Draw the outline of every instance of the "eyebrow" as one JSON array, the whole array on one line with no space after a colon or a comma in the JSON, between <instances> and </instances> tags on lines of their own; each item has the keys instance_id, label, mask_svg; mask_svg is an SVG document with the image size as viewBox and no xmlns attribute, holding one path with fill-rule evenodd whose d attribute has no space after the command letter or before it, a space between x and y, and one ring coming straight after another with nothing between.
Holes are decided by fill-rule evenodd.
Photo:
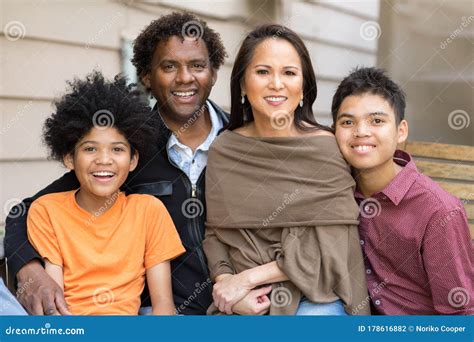
<instances>
[{"instance_id":1,"label":"eyebrow","mask_svg":"<svg viewBox=\"0 0 474 342\"><path fill-rule=\"evenodd\" d=\"M255 66L255 68L260 67L264 67L269 68L271 69L272 67L268 65L263 64L259 64ZM295 66L286 66L284 67L285 69L292 68L290 69L295 69L299 70L299 67Z\"/></svg>"},{"instance_id":2,"label":"eyebrow","mask_svg":"<svg viewBox=\"0 0 474 342\"><path fill-rule=\"evenodd\" d=\"M382 111L376 111L368 114L368 116L383 116L387 117L390 116L386 113ZM345 117L350 118L354 118L355 116L349 113L345 113L345 112L337 116L337 119L343 118Z\"/></svg>"},{"instance_id":3,"label":"eyebrow","mask_svg":"<svg viewBox=\"0 0 474 342\"><path fill-rule=\"evenodd\" d=\"M99 142L91 140L86 140L88 141L85 141L79 144L78 146L81 146L85 144L99 144ZM113 145L118 145L120 144L127 145L127 143L119 141L114 142L110 143Z\"/></svg>"},{"instance_id":4,"label":"eyebrow","mask_svg":"<svg viewBox=\"0 0 474 342\"><path fill-rule=\"evenodd\" d=\"M179 64L181 63L175 60L167 59L163 59L165 60L160 61L160 65L163 64L169 63L170 64ZM196 62L208 64L208 60L206 59L193 59L187 62L188 63L196 63Z\"/></svg>"}]
</instances>

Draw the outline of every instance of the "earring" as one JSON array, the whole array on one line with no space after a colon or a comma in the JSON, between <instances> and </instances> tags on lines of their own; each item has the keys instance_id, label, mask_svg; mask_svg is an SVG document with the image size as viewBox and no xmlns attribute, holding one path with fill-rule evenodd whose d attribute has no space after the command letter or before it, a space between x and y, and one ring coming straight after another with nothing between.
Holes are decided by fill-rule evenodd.
<instances>
[{"instance_id":1,"label":"earring","mask_svg":"<svg viewBox=\"0 0 474 342\"><path fill-rule=\"evenodd\" d=\"M245 95L246 94L242 93L241 98L241 104L244 104L245 102Z\"/></svg>"},{"instance_id":2,"label":"earring","mask_svg":"<svg viewBox=\"0 0 474 342\"><path fill-rule=\"evenodd\" d=\"M304 104L303 99L303 95L299 104L300 107L303 107Z\"/></svg>"}]
</instances>

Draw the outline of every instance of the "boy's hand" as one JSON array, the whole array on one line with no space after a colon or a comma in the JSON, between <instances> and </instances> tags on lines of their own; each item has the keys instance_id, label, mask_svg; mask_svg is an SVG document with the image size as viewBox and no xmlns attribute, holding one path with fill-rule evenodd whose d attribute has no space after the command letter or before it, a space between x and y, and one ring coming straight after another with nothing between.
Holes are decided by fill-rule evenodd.
<instances>
[{"instance_id":1,"label":"boy's hand","mask_svg":"<svg viewBox=\"0 0 474 342\"><path fill-rule=\"evenodd\" d=\"M33 260L21 268L17 274L18 284L17 297L20 302L31 315L71 315L67 307L62 289L58 285L46 272L41 265L39 261Z\"/></svg>"},{"instance_id":2,"label":"boy's hand","mask_svg":"<svg viewBox=\"0 0 474 342\"><path fill-rule=\"evenodd\" d=\"M240 315L262 315L266 314L269 310L271 302L267 295L271 292L272 286L270 285L265 287L253 290L250 291L243 299L238 302L232 307L232 311Z\"/></svg>"}]
</instances>

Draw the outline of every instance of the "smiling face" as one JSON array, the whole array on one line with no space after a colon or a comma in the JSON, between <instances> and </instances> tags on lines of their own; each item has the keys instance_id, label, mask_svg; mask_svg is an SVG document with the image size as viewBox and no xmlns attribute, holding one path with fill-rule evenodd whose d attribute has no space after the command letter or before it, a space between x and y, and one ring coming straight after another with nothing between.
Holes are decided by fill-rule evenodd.
<instances>
[{"instance_id":1,"label":"smiling face","mask_svg":"<svg viewBox=\"0 0 474 342\"><path fill-rule=\"evenodd\" d=\"M395 113L390 103L381 96L367 93L360 95L354 95L346 97L341 104L337 116L335 124L335 134L338 144L343 155L349 164L358 170L372 170L382 168L393 163L393 156L398 144L406 141L408 130L407 123L404 119L397 126Z\"/></svg>"},{"instance_id":2,"label":"smiling face","mask_svg":"<svg viewBox=\"0 0 474 342\"><path fill-rule=\"evenodd\" d=\"M77 194L78 203L85 208L93 207L95 203L106 200L119 190L125 181L130 171L133 171L137 165L138 157L137 153L131 158L131 149L127 140L116 128L110 127L99 129L95 127L76 144L73 156L69 155L64 158L64 163L69 169L74 170L80 184L80 190Z\"/></svg>"},{"instance_id":3,"label":"smiling face","mask_svg":"<svg viewBox=\"0 0 474 342\"><path fill-rule=\"evenodd\" d=\"M179 37L173 36L166 41L159 42L156 47L152 62L152 72L143 77L143 82L147 88L149 88L157 100L160 111L164 116L171 120L179 123L183 123L188 121L196 111L200 109L205 103L216 80L216 71L210 66L209 54L205 43L202 39L194 40L183 40Z\"/></svg>"},{"instance_id":4,"label":"smiling face","mask_svg":"<svg viewBox=\"0 0 474 342\"><path fill-rule=\"evenodd\" d=\"M241 86L252 108L252 112L255 119L265 117L269 118L278 113L284 113L290 116L292 121L294 112L302 98L303 92L303 78L301 61L296 50L291 43L283 39L268 38L262 42L256 47L250 63L246 69L244 79Z\"/></svg>"}]
</instances>

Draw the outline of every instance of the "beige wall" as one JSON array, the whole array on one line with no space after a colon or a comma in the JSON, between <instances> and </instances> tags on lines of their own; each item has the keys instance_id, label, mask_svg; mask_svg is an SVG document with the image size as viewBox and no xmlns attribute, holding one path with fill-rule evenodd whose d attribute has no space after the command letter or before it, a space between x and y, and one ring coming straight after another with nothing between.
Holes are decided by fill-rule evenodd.
<instances>
[{"instance_id":1,"label":"beige wall","mask_svg":"<svg viewBox=\"0 0 474 342\"><path fill-rule=\"evenodd\" d=\"M382 31L378 53L378 64L386 69L403 87L407 94L407 109L406 114L409 124L411 140L417 140L474 146L474 92L474 3L470 0L443 1L439 0L391 0L382 2L380 23Z\"/></svg>"},{"instance_id":2,"label":"beige wall","mask_svg":"<svg viewBox=\"0 0 474 342\"><path fill-rule=\"evenodd\" d=\"M318 99L314 107L318 120L329 125L331 121L329 115L332 94L341 78L356 65L372 65L376 63L377 39L367 39L360 34L360 26L369 21L377 21L379 14L379 1L249 1L228 0L214 1L106 1L0 0L0 211L0 232L9 207L21 199L33 194L60 176L64 171L62 165L46 160L46 151L41 142L41 129L44 119L52 112L51 101L65 92L65 80L83 76L95 68L102 70L109 78L122 71L121 46L123 39L133 39L149 22L176 9L187 9L193 11L206 20L211 27L220 32L230 56L219 73L218 81L210 96L225 109L229 108L229 80L233 61L244 35L258 23L276 21L295 29L304 39L312 55L318 78ZM11 39L11 33L16 31L24 35L18 40Z\"/></svg>"}]
</instances>

